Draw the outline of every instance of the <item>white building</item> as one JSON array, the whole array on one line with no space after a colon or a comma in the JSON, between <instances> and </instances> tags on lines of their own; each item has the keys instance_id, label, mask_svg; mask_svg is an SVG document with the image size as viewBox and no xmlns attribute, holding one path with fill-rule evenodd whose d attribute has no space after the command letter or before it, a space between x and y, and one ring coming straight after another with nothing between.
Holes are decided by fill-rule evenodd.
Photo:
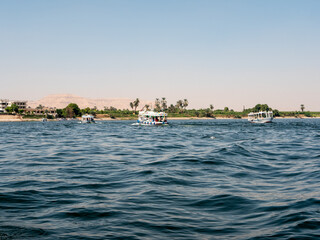
<instances>
[{"instance_id":1,"label":"white building","mask_svg":"<svg viewBox=\"0 0 320 240\"><path fill-rule=\"evenodd\" d=\"M27 106L27 101L11 101L10 103L9 101L9 106L11 106L13 104L17 105L19 109L20 111L20 109L25 110L26 110Z\"/></svg>"},{"instance_id":2,"label":"white building","mask_svg":"<svg viewBox=\"0 0 320 240\"><path fill-rule=\"evenodd\" d=\"M9 103L9 100L5 99L0 99L0 113L3 112L5 112L5 108L8 107Z\"/></svg>"},{"instance_id":3,"label":"white building","mask_svg":"<svg viewBox=\"0 0 320 240\"><path fill-rule=\"evenodd\" d=\"M8 107L12 106L13 104L17 105L19 109L26 110L27 105L27 101L10 101L6 99L1 99L0 102L0 113L3 112L5 112L5 108Z\"/></svg>"}]
</instances>

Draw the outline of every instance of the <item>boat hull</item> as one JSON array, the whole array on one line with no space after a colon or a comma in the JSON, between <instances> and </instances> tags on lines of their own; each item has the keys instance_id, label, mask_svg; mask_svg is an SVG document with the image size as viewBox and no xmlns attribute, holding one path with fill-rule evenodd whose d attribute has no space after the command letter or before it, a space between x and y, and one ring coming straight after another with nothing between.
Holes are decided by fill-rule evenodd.
<instances>
[{"instance_id":1,"label":"boat hull","mask_svg":"<svg viewBox=\"0 0 320 240\"><path fill-rule=\"evenodd\" d=\"M273 120L273 118L265 118L263 119L248 119L249 122L254 123L271 123Z\"/></svg>"},{"instance_id":2,"label":"boat hull","mask_svg":"<svg viewBox=\"0 0 320 240\"><path fill-rule=\"evenodd\" d=\"M166 122L138 122L134 125L149 126L161 126L168 125L168 123Z\"/></svg>"}]
</instances>

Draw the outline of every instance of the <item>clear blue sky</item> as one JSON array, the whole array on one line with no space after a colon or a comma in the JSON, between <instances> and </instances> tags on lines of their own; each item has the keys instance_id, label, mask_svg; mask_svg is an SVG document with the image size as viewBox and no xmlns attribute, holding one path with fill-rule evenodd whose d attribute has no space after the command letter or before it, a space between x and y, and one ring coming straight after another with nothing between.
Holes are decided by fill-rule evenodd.
<instances>
[{"instance_id":1,"label":"clear blue sky","mask_svg":"<svg viewBox=\"0 0 320 240\"><path fill-rule=\"evenodd\" d=\"M243 106L251 107L257 103L266 103L270 106L282 110L298 110L301 103L306 105L306 110L320 110L320 1L316 0L219 0L173 0L169 1L109 0L37 0L0 0L0 98L36 100L49 94L62 93L69 93L92 98L139 98L149 100L159 97L167 97L169 103L175 103L178 99L187 98L191 107L207 107L212 103L216 109L226 106L240 111Z\"/></svg>"}]
</instances>

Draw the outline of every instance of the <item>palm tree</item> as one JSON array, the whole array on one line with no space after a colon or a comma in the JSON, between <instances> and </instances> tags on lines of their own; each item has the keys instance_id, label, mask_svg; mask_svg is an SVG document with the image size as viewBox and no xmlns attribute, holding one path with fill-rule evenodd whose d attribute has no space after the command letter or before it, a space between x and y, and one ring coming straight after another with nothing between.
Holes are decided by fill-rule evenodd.
<instances>
[{"instance_id":1,"label":"palm tree","mask_svg":"<svg viewBox=\"0 0 320 240\"><path fill-rule=\"evenodd\" d=\"M304 112L305 107L304 104L300 104L302 105L299 107L301 107L301 111Z\"/></svg>"},{"instance_id":2,"label":"palm tree","mask_svg":"<svg viewBox=\"0 0 320 240\"><path fill-rule=\"evenodd\" d=\"M136 99L133 103L135 110L134 109L135 113L137 108L138 107L140 102L139 98L136 98Z\"/></svg>"},{"instance_id":3,"label":"palm tree","mask_svg":"<svg viewBox=\"0 0 320 240\"><path fill-rule=\"evenodd\" d=\"M214 107L211 103L210 106L211 112L214 108Z\"/></svg>"},{"instance_id":4,"label":"palm tree","mask_svg":"<svg viewBox=\"0 0 320 240\"><path fill-rule=\"evenodd\" d=\"M172 104L171 104L168 109L168 112L172 113L176 112L176 107Z\"/></svg>"},{"instance_id":5,"label":"palm tree","mask_svg":"<svg viewBox=\"0 0 320 240\"><path fill-rule=\"evenodd\" d=\"M40 103L36 108L37 109L43 109L44 107L44 105L43 107Z\"/></svg>"},{"instance_id":6,"label":"palm tree","mask_svg":"<svg viewBox=\"0 0 320 240\"><path fill-rule=\"evenodd\" d=\"M151 110L150 109L150 105L146 104L144 107L146 110L147 111Z\"/></svg>"},{"instance_id":7,"label":"palm tree","mask_svg":"<svg viewBox=\"0 0 320 240\"><path fill-rule=\"evenodd\" d=\"M181 109L183 109L184 105L183 101L182 100L178 100L176 104L176 107L180 110ZM181 111L179 111L179 112L180 112Z\"/></svg>"},{"instance_id":8,"label":"palm tree","mask_svg":"<svg viewBox=\"0 0 320 240\"><path fill-rule=\"evenodd\" d=\"M186 111L186 107L188 106L188 101L189 100L185 99L183 101L183 106Z\"/></svg>"},{"instance_id":9,"label":"palm tree","mask_svg":"<svg viewBox=\"0 0 320 240\"><path fill-rule=\"evenodd\" d=\"M167 108L167 102L165 97L163 97L161 101L161 105L162 111L165 111Z\"/></svg>"},{"instance_id":10,"label":"palm tree","mask_svg":"<svg viewBox=\"0 0 320 240\"><path fill-rule=\"evenodd\" d=\"M134 106L133 102L130 102L130 106L133 111Z\"/></svg>"},{"instance_id":11,"label":"palm tree","mask_svg":"<svg viewBox=\"0 0 320 240\"><path fill-rule=\"evenodd\" d=\"M155 103L155 111L160 111L161 107L160 106L160 102L159 98L156 98Z\"/></svg>"}]
</instances>

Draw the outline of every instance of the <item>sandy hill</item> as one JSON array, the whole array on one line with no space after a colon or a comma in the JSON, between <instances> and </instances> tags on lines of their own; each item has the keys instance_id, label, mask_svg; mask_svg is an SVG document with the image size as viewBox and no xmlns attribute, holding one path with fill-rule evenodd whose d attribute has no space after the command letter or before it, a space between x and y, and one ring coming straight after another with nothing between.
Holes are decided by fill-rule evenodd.
<instances>
[{"instance_id":1,"label":"sandy hill","mask_svg":"<svg viewBox=\"0 0 320 240\"><path fill-rule=\"evenodd\" d=\"M86 98L70 94L52 94L54 95L49 95L39 100L35 101L29 101L28 104L31 107L36 107L41 104L42 105L48 107L64 108L70 103L77 103L80 108L84 108L88 107L92 108L96 106L99 109L104 109L104 107L109 107L113 106L119 109L131 109L129 105L134 99L96 99ZM140 100L140 103L137 110L142 108L146 104L151 105L151 101Z\"/></svg>"}]
</instances>

